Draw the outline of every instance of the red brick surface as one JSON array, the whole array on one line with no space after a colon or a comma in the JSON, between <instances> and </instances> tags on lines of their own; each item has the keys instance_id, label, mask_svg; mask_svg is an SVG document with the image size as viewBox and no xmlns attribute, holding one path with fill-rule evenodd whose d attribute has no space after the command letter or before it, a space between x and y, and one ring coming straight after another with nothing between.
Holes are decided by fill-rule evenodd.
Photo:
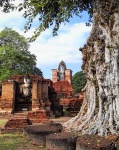
<instances>
[{"instance_id":1,"label":"red brick surface","mask_svg":"<svg viewBox=\"0 0 119 150\"><path fill-rule=\"evenodd\" d=\"M72 71L70 69L66 69L65 72L65 80L67 80L70 84L72 81Z\"/></svg>"},{"instance_id":2,"label":"red brick surface","mask_svg":"<svg viewBox=\"0 0 119 150\"><path fill-rule=\"evenodd\" d=\"M10 128L14 129L15 128L23 128L28 125L29 125L33 124L30 122L30 120L23 118L15 118L11 119L5 124L5 128Z\"/></svg>"},{"instance_id":3,"label":"red brick surface","mask_svg":"<svg viewBox=\"0 0 119 150\"><path fill-rule=\"evenodd\" d=\"M69 82L65 80L63 80L53 83L53 87L55 92L58 94L65 94L70 96L70 95L74 94L74 92L72 86Z\"/></svg>"},{"instance_id":4,"label":"red brick surface","mask_svg":"<svg viewBox=\"0 0 119 150\"><path fill-rule=\"evenodd\" d=\"M83 102L83 99L78 99L80 98L71 97L73 98L66 98L60 99L60 105L61 105L65 106L66 104L66 106L70 104L71 101L77 101L81 103Z\"/></svg>"},{"instance_id":5,"label":"red brick surface","mask_svg":"<svg viewBox=\"0 0 119 150\"><path fill-rule=\"evenodd\" d=\"M13 82L6 82L2 83L2 95L0 99L0 111L6 111L4 110L12 112L14 108L14 104L15 90L15 83Z\"/></svg>"},{"instance_id":6,"label":"red brick surface","mask_svg":"<svg viewBox=\"0 0 119 150\"><path fill-rule=\"evenodd\" d=\"M36 110L38 111L30 112L28 113L27 117L31 122L36 123L41 123L48 122L47 116L46 115L46 111L44 110Z\"/></svg>"}]
</instances>

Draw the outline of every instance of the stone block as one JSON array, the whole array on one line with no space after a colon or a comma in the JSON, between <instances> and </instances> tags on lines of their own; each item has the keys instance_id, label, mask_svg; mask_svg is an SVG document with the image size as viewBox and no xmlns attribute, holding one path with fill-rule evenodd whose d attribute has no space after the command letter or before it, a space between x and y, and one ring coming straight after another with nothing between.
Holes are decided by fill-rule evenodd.
<instances>
[{"instance_id":1,"label":"stone block","mask_svg":"<svg viewBox=\"0 0 119 150\"><path fill-rule=\"evenodd\" d=\"M107 150L115 150L115 147L113 143L108 139L107 138L96 135L90 135L86 134L81 136L77 139L76 146L76 150L104 150L102 149Z\"/></svg>"},{"instance_id":2,"label":"stone block","mask_svg":"<svg viewBox=\"0 0 119 150\"><path fill-rule=\"evenodd\" d=\"M60 132L62 133L57 133L48 135L46 138L46 150L75 150L76 148L76 140L78 136L74 134L67 132Z\"/></svg>"},{"instance_id":3,"label":"stone block","mask_svg":"<svg viewBox=\"0 0 119 150\"><path fill-rule=\"evenodd\" d=\"M36 125L28 126L24 128L24 135L26 135L26 136L31 142L31 143L42 146L46 145L46 136L52 133L55 133L63 131L61 130L63 129L61 124L53 123L49 123L51 124L46 124Z\"/></svg>"}]
</instances>

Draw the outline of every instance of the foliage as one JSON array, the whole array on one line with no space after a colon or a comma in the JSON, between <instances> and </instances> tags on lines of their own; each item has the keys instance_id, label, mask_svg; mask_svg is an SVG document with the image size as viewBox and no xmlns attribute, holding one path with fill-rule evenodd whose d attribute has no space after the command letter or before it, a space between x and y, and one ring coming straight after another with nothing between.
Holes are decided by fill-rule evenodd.
<instances>
[{"instance_id":1,"label":"foliage","mask_svg":"<svg viewBox=\"0 0 119 150\"><path fill-rule=\"evenodd\" d=\"M12 75L18 74L33 73L36 68L36 57L35 55L30 53L30 51L28 51L29 45L25 38L15 31L9 28L6 28L0 32L0 82L5 80L7 79ZM39 71L40 73L40 68Z\"/></svg>"},{"instance_id":2,"label":"foliage","mask_svg":"<svg viewBox=\"0 0 119 150\"><path fill-rule=\"evenodd\" d=\"M32 41L36 39L36 37L40 35L40 33L48 28L53 25L53 35L57 35L57 32L61 24L62 23L69 22L69 19L74 15L81 16L80 13L85 10L86 11L90 12L91 10L91 4L90 0L73 0L75 1L69 0L65 0L61 1L53 0L54 1L48 0L40 0L42 1L36 0L30 0L30 2L26 1L25 1L21 4L20 4L18 9L21 11L24 7L25 11L24 16L26 18L28 18L27 24L25 25L25 29L26 31L29 30L32 24L34 18L38 15L39 19L39 23L40 23L37 29L35 30L34 35L31 40L33 40Z\"/></svg>"},{"instance_id":3,"label":"foliage","mask_svg":"<svg viewBox=\"0 0 119 150\"><path fill-rule=\"evenodd\" d=\"M16 0L0 0L0 6L2 10L2 11L7 13L8 12L12 9L13 10L15 6L14 6L12 2Z\"/></svg>"},{"instance_id":4,"label":"foliage","mask_svg":"<svg viewBox=\"0 0 119 150\"><path fill-rule=\"evenodd\" d=\"M35 67L34 66L32 74L41 76L42 77L43 77L43 73L39 68Z\"/></svg>"},{"instance_id":5,"label":"foliage","mask_svg":"<svg viewBox=\"0 0 119 150\"><path fill-rule=\"evenodd\" d=\"M58 0L60 1L54 0L32 0L23 0L20 4L19 2L18 8L17 6L18 11L24 10L24 14L23 15L26 19L27 17L27 22L24 28L26 32L27 31L31 28L33 22L36 17L37 16L39 20L39 24L35 31L34 30L34 34L30 40L30 41L34 41L40 34L41 32L45 30L51 26L53 27L53 35L57 35L57 32L62 22L63 23L69 22L69 19L73 17L75 15L81 17L81 13L84 11L87 11L89 15L89 22L91 21L92 15L92 0L62 0L64 1ZM8 2L8 4L7 4L2 0L1 5L2 8L4 12L6 12L13 8L13 5L10 4L10 0ZM12 4L12 1L11 2ZM14 7L15 9L15 6Z\"/></svg>"},{"instance_id":6,"label":"foliage","mask_svg":"<svg viewBox=\"0 0 119 150\"><path fill-rule=\"evenodd\" d=\"M82 89L82 87L83 89L86 83L86 78L84 76L82 71L79 72L75 73L73 77L72 78L72 82L73 88L75 92L75 93L79 93Z\"/></svg>"}]
</instances>

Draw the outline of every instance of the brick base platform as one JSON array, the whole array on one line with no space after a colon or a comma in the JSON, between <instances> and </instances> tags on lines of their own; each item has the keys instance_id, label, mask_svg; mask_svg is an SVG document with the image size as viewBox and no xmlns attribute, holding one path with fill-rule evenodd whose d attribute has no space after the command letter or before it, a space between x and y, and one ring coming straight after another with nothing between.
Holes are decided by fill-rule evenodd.
<instances>
[{"instance_id":1,"label":"brick base platform","mask_svg":"<svg viewBox=\"0 0 119 150\"><path fill-rule=\"evenodd\" d=\"M0 132L3 133L8 133L19 132L23 132L23 128L29 125L33 125L32 124L30 120L26 118L27 119L21 118L15 118L8 120L8 122L3 126L5 127L2 127Z\"/></svg>"},{"instance_id":2,"label":"brick base platform","mask_svg":"<svg viewBox=\"0 0 119 150\"><path fill-rule=\"evenodd\" d=\"M27 116L28 119L33 123L44 123L49 122L49 120L46 115L46 111L44 110L36 110L38 111L29 112Z\"/></svg>"},{"instance_id":3,"label":"brick base platform","mask_svg":"<svg viewBox=\"0 0 119 150\"><path fill-rule=\"evenodd\" d=\"M12 129L17 128L23 128L28 125L32 125L31 121L29 119L25 119L21 118L23 119L19 118L13 118L15 119L10 119L5 125L4 127L7 128L14 128Z\"/></svg>"},{"instance_id":4,"label":"brick base platform","mask_svg":"<svg viewBox=\"0 0 119 150\"><path fill-rule=\"evenodd\" d=\"M44 110L38 110L36 111L25 112L19 113L21 112L11 114L8 121L5 125L5 126L0 129L1 134L2 133L6 133L19 132L23 132L23 128L29 125L32 125L32 123L46 123L51 122L51 120L47 118L46 113L46 111Z\"/></svg>"}]
</instances>

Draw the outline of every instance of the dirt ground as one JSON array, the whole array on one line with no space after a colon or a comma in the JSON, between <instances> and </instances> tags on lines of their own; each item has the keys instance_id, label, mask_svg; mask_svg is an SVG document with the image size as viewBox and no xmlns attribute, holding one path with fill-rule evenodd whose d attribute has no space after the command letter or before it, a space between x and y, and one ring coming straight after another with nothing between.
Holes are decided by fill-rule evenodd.
<instances>
[{"instance_id":1,"label":"dirt ground","mask_svg":"<svg viewBox=\"0 0 119 150\"><path fill-rule=\"evenodd\" d=\"M59 118L51 119L51 121L58 123L64 124L62 123L66 122L72 118L73 117L61 117Z\"/></svg>"}]
</instances>

